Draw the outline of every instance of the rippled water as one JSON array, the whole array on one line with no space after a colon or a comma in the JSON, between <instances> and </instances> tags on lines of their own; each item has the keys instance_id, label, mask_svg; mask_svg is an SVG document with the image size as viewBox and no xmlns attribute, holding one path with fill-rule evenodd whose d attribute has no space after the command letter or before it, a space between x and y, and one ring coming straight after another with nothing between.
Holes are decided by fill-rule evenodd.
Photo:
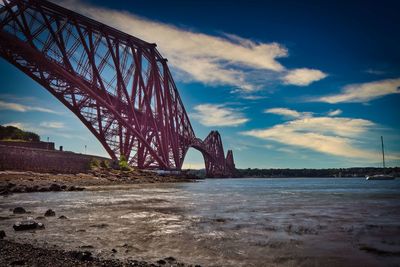
<instances>
[{"instance_id":1,"label":"rippled water","mask_svg":"<svg viewBox=\"0 0 400 267\"><path fill-rule=\"evenodd\" d=\"M363 179L337 179L294 178L288 179L219 179L207 180L196 183L145 185L93 188L89 191L78 192L38 193L17 194L0 198L0 229L5 229L7 236L17 240L29 239L31 243L49 246L54 245L69 249L85 248L104 256L153 260L171 256L187 263L194 263L211 266L397 266L400 261L400 180L384 181L367 181ZM48 207L56 211L57 217L42 219L47 229L34 232L13 232L11 224L27 215L11 215L9 209L21 205L32 213L28 215L34 218L43 215ZM61 215L68 216L67 220L57 219ZM114 248L118 251L114 254L110 251Z\"/></svg>"}]
</instances>

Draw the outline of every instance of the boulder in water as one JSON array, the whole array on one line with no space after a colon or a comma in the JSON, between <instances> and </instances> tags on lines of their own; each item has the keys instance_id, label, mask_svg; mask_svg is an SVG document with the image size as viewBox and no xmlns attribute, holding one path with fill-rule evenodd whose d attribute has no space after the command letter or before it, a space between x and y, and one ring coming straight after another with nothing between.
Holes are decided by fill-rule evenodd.
<instances>
[{"instance_id":1,"label":"boulder in water","mask_svg":"<svg viewBox=\"0 0 400 267\"><path fill-rule=\"evenodd\" d=\"M13 226L14 230L17 231L32 230L39 229L43 229L44 227L44 225L35 221L31 220L26 220L28 221L23 221L15 223Z\"/></svg>"},{"instance_id":2,"label":"boulder in water","mask_svg":"<svg viewBox=\"0 0 400 267\"><path fill-rule=\"evenodd\" d=\"M16 214L25 214L26 212L26 210L22 207L17 207L13 209L13 213Z\"/></svg>"},{"instance_id":3,"label":"boulder in water","mask_svg":"<svg viewBox=\"0 0 400 267\"><path fill-rule=\"evenodd\" d=\"M53 216L55 216L56 215L54 211L52 209L48 209L45 213L44 216L48 217Z\"/></svg>"}]
</instances>

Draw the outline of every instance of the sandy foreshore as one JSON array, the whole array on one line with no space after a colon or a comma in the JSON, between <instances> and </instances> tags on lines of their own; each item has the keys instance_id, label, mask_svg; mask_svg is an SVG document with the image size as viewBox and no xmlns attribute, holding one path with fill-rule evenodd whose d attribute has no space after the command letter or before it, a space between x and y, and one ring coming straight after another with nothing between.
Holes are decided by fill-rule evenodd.
<instances>
[{"instance_id":1,"label":"sandy foreshore","mask_svg":"<svg viewBox=\"0 0 400 267\"><path fill-rule=\"evenodd\" d=\"M104 170L99 169L87 173L69 174L38 173L27 171L20 172L14 171L0 171L0 195L5 195L13 193L38 192L57 191L80 191L85 190L85 187L92 186L122 185L129 184L163 183L190 182L195 181L196 177L191 177L185 174L179 175L159 175L154 173L136 170L132 171Z\"/></svg>"}]
</instances>

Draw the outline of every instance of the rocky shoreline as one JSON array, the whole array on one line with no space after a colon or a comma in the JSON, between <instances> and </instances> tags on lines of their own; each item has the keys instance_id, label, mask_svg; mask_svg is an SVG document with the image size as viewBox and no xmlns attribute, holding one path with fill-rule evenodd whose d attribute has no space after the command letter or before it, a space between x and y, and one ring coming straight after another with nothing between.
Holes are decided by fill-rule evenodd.
<instances>
[{"instance_id":1,"label":"rocky shoreline","mask_svg":"<svg viewBox=\"0 0 400 267\"><path fill-rule=\"evenodd\" d=\"M46 228L45 217L54 217L62 220L68 219L65 215L57 214L49 208L42 216L35 216L31 211L27 210L23 207L16 207L8 212L12 213L10 218L20 218L14 225L10 224L8 229L0 229L0 266L101 266L137 266L141 267L170 266L192 266L181 263L172 257L163 258L155 262L149 262L130 259L101 258L86 250L77 250L69 251L59 247L48 247L18 240L15 240L11 237L7 237L8 231L20 231L38 233ZM5 196L16 193L74 191L91 190L95 190L96 186L102 187L116 185L155 183L166 183L189 182L195 181L196 177L190 177L184 174L179 176L165 175L160 175L153 173L135 170L129 171L98 169L86 173L68 174L37 173L28 171L21 172L11 171L0 171L0 195ZM10 219L7 217L0 217L1 220L5 220Z\"/></svg>"},{"instance_id":2,"label":"rocky shoreline","mask_svg":"<svg viewBox=\"0 0 400 267\"><path fill-rule=\"evenodd\" d=\"M44 219L47 217L53 217L57 219L55 210L49 209L41 216L34 217L28 217L36 215L22 207L16 207L8 211L11 213L10 217L0 217L0 220L7 220L11 218L20 218L15 224L0 230L0 266L30 266L51 267L62 266L66 267L73 266L92 266L123 267L127 266L146 267L202 267L199 265L189 265L179 262L173 257L170 256L153 262L130 259L119 259L111 257L106 258L94 255L91 251L92 246L80 246L78 250L66 250L55 245L51 246L46 242L39 247L30 243L32 240L23 241L6 236L12 231L17 232L27 232L36 235L45 230L47 224L56 221L48 221ZM57 218L62 220L67 220L67 216L62 215ZM115 248L111 250L113 256L117 251ZM93 227L103 227L103 225L93 225ZM123 248L125 249L129 246L124 244Z\"/></svg>"},{"instance_id":3,"label":"rocky shoreline","mask_svg":"<svg viewBox=\"0 0 400 267\"><path fill-rule=\"evenodd\" d=\"M60 191L82 191L88 186L100 186L115 185L134 184L159 183L193 182L198 178L184 174L178 175L159 175L155 173L137 170L127 171L99 169L87 172L89 173L67 174L37 173L28 171L23 171L19 172L15 171L0 171L0 195L5 195L14 193Z\"/></svg>"},{"instance_id":4,"label":"rocky shoreline","mask_svg":"<svg viewBox=\"0 0 400 267\"><path fill-rule=\"evenodd\" d=\"M186 265L177 261L174 257L169 257L161 259L154 263L143 261L134 260L104 259L93 256L91 252L87 251L66 251L58 249L49 249L36 247L30 244L23 244L7 240L0 240L0 266L29 266L52 267L56 267L61 266L65 267L74 266L96 266L119 267L131 266L140 267L162 267L166 266L177 267L190 267L194 265ZM200 267L199 265L195 265L196 267Z\"/></svg>"}]
</instances>

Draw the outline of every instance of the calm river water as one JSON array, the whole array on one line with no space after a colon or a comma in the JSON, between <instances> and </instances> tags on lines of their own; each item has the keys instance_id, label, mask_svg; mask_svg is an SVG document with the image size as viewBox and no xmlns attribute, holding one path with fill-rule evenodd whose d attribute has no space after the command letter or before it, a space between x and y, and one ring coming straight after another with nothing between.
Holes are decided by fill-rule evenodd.
<instances>
[{"instance_id":1,"label":"calm river water","mask_svg":"<svg viewBox=\"0 0 400 267\"><path fill-rule=\"evenodd\" d=\"M5 229L9 238L49 247L56 246L68 249L86 249L103 256L152 260L172 256L183 262L212 266L399 266L400 258L400 179L389 181L369 181L359 178L327 179L306 178L285 179L213 179L192 183L145 185L93 188L82 192L57 192L16 194L6 197L0 197L0 229ZM20 205L31 212L28 216L35 218L42 215L49 208L56 211L57 216L39 220L45 224L46 229L34 232L14 232L11 227L14 222L23 219L26 215L12 215L10 209ZM57 219L64 214L68 219ZM110 252L114 247L118 253Z\"/></svg>"}]
</instances>

